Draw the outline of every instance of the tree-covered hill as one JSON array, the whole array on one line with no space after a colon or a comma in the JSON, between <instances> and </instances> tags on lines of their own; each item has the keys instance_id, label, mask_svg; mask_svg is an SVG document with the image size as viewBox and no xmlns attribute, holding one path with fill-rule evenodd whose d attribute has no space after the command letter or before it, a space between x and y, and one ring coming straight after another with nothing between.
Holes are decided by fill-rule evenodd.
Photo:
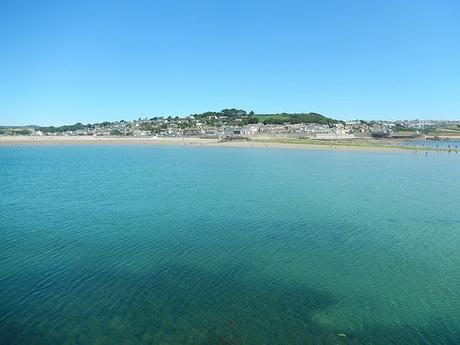
<instances>
[{"instance_id":1,"label":"tree-covered hill","mask_svg":"<svg viewBox=\"0 0 460 345\"><path fill-rule=\"evenodd\" d=\"M258 114L256 115L260 122L262 122L265 124L279 124L288 123L292 124L305 123L330 124L338 123L339 121L325 116L318 113L311 112L309 113L290 113L268 114Z\"/></svg>"}]
</instances>

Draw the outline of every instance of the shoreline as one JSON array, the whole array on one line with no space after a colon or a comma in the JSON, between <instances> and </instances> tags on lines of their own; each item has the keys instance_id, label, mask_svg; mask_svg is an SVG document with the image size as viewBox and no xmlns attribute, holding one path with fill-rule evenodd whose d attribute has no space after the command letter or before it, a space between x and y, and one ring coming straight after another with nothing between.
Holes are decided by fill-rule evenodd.
<instances>
[{"instance_id":1,"label":"shoreline","mask_svg":"<svg viewBox=\"0 0 460 345\"><path fill-rule=\"evenodd\" d=\"M401 152L424 151L436 151L431 148L423 147L379 145L369 142L368 145L362 142L354 144L352 143L323 142L318 144L309 142L286 142L272 138L268 140L238 141L221 142L217 139L206 139L190 137L177 138L137 137L98 137L82 136L78 137L66 136L45 136L41 137L17 136L0 136L0 146L19 146L74 145L153 145L176 146L194 146L217 147L252 148L270 148L293 149L316 150L368 151L371 152ZM448 151L443 149L439 149L437 151Z\"/></svg>"}]
</instances>

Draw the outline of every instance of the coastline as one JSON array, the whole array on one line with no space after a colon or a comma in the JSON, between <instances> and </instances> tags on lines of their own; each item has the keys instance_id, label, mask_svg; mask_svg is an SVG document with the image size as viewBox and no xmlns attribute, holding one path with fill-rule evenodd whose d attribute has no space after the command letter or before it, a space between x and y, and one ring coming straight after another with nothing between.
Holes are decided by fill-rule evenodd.
<instances>
[{"instance_id":1,"label":"coastline","mask_svg":"<svg viewBox=\"0 0 460 345\"><path fill-rule=\"evenodd\" d=\"M169 138L147 137L105 137L75 136L0 136L0 146L20 146L61 145L157 145L223 147L252 148L269 148L292 149L317 150L367 151L376 152L400 152L423 151L430 151L431 149L426 148L396 145L392 146L372 143L361 142L356 144L352 143L323 142L318 144L309 142L296 142L273 139L266 140L240 141L219 142L219 139L206 139L193 137Z\"/></svg>"},{"instance_id":2,"label":"coastline","mask_svg":"<svg viewBox=\"0 0 460 345\"><path fill-rule=\"evenodd\" d=\"M184 138L168 138L146 137L104 137L82 136L0 136L0 146L9 145L104 145L129 144L166 145L197 145L199 146L205 144L218 143L217 139Z\"/></svg>"}]
</instances>

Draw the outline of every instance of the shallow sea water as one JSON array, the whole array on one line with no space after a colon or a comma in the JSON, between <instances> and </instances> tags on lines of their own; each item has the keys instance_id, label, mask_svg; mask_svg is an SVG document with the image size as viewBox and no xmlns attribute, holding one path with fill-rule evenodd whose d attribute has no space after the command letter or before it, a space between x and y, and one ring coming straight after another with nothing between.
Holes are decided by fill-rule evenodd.
<instances>
[{"instance_id":1,"label":"shallow sea water","mask_svg":"<svg viewBox=\"0 0 460 345\"><path fill-rule=\"evenodd\" d=\"M236 148L133 146L46 146L0 147L0 344L226 344L460 344L460 155L441 153L361 152Z\"/></svg>"},{"instance_id":2,"label":"shallow sea water","mask_svg":"<svg viewBox=\"0 0 460 345\"><path fill-rule=\"evenodd\" d=\"M455 149L460 148L460 140L414 140L412 141L407 141L400 144L408 146L414 146L432 148L447 148Z\"/></svg>"}]
</instances>

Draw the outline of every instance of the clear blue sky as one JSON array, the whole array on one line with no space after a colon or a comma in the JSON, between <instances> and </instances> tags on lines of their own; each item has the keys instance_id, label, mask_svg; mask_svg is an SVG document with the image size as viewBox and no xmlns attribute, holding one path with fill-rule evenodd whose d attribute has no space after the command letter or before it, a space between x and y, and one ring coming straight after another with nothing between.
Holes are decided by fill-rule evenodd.
<instances>
[{"instance_id":1,"label":"clear blue sky","mask_svg":"<svg viewBox=\"0 0 460 345\"><path fill-rule=\"evenodd\" d=\"M409 118L460 119L460 0L412 0L238 1L178 1L170 0L138 1L134 0L118 1L37 1L1 0L0 5L0 124L39 124L43 125L125 119L154 115L179 115L231 107L238 107L257 112L301 112L314 111L338 118L388 119Z\"/></svg>"}]
</instances>

